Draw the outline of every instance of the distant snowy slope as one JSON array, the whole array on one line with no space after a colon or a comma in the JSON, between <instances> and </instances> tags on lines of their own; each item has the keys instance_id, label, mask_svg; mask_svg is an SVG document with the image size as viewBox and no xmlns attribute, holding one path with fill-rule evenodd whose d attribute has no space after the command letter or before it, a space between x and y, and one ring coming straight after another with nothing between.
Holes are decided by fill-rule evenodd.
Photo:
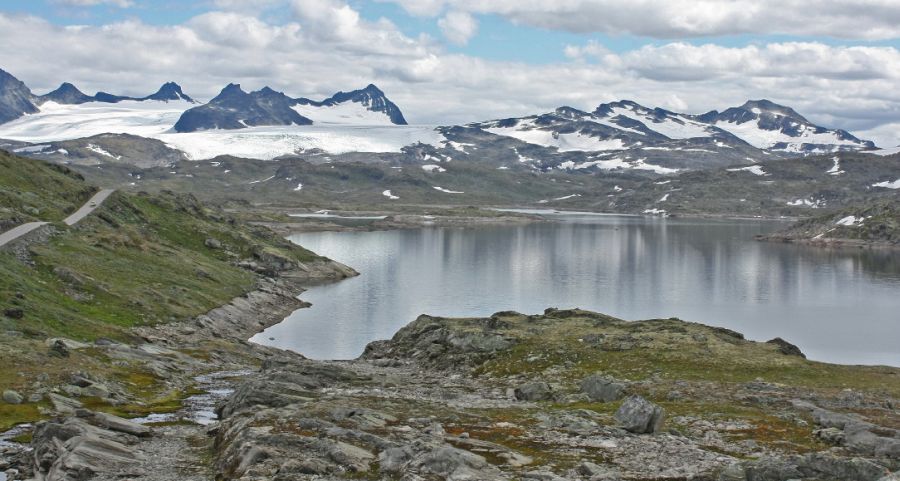
<instances>
[{"instance_id":1,"label":"distant snowy slope","mask_svg":"<svg viewBox=\"0 0 900 481\"><path fill-rule=\"evenodd\" d=\"M369 110L364 106L358 103L348 102L346 103L331 105L295 105L291 108L304 117L312 119L315 124L339 124L362 125L393 125L390 118L382 113Z\"/></svg>"},{"instance_id":2,"label":"distant snowy slope","mask_svg":"<svg viewBox=\"0 0 900 481\"><path fill-rule=\"evenodd\" d=\"M490 133L514 138L530 144L557 148L559 152L577 151L594 152L615 149L641 149L661 151L702 152L736 155L723 149L749 148L789 155L802 155L855 150L865 150L875 148L872 142L858 139L846 131L814 125L792 109L765 100L749 101L740 107L730 108L722 112L714 111L700 115L678 113L658 108L648 108L631 101L623 101L601 104L592 114L568 107L562 107L553 112L540 115L475 123L468 125Z\"/></svg>"},{"instance_id":3,"label":"distant snowy slope","mask_svg":"<svg viewBox=\"0 0 900 481\"><path fill-rule=\"evenodd\" d=\"M186 109L193 105L185 101L123 101L116 103L107 103L93 102L65 105L49 101L42 104L39 112L30 114L10 122L0 125L0 138L30 142L42 142L73 139L93 136L104 133L125 133L147 137L151 137L168 131Z\"/></svg>"},{"instance_id":4,"label":"distant snowy slope","mask_svg":"<svg viewBox=\"0 0 900 481\"><path fill-rule=\"evenodd\" d=\"M317 123L349 123L363 125L408 125L398 106L388 99L384 92L374 85L370 84L365 88L348 92L339 92L329 98L322 101L316 101L305 98L296 99L295 109L301 114L310 118Z\"/></svg>"}]
</instances>

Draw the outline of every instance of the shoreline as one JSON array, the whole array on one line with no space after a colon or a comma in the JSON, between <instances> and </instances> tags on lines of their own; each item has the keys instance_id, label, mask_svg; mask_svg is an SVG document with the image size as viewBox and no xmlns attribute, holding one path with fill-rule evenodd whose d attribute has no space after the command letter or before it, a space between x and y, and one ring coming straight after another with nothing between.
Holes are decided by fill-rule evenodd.
<instances>
[{"instance_id":1,"label":"shoreline","mask_svg":"<svg viewBox=\"0 0 900 481\"><path fill-rule=\"evenodd\" d=\"M806 238L802 238L780 235L760 235L754 236L756 240L762 242L789 244L815 247L826 249L834 249L839 250L844 249L893 251L900 250L900 244L877 241L868 241L853 239L836 239L828 238L824 239Z\"/></svg>"},{"instance_id":2,"label":"shoreline","mask_svg":"<svg viewBox=\"0 0 900 481\"><path fill-rule=\"evenodd\" d=\"M660 218L654 215L613 212L569 211L558 209L546 209L548 213L508 211L493 207L482 207L482 209L509 215L489 216L464 216L393 213L385 211L328 211L340 213L330 218L320 218L310 217L293 222L271 221L249 221L250 224L264 226L285 237L295 234L315 232L366 232L417 229L430 227L449 228L466 228L492 226L513 226L560 222L553 215L576 215L619 216L651 218ZM794 222L802 218L779 216L749 216L718 214L672 214L664 217L674 219L750 221L765 221ZM383 219L364 219L354 218L363 214L383 216Z\"/></svg>"}]
</instances>

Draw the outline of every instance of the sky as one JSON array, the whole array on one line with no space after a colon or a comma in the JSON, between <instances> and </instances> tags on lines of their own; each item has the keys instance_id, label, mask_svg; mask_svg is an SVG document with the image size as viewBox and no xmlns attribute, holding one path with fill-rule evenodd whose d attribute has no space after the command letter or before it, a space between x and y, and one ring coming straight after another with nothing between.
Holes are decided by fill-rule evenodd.
<instances>
[{"instance_id":1,"label":"sky","mask_svg":"<svg viewBox=\"0 0 900 481\"><path fill-rule=\"evenodd\" d=\"M0 67L24 81L36 94L45 93L67 80L88 93L103 91L125 95L148 95L166 81L177 81L188 94L205 101L233 81L252 91L267 85L293 96L323 97L375 83L398 105L412 124L451 124L542 113L564 105L591 111L603 102L625 99L681 112L698 113L740 105L747 100L765 98L791 107L820 125L846 129L883 147L900 146L900 0L183 0L1 0L0 9Z\"/></svg>"}]
</instances>

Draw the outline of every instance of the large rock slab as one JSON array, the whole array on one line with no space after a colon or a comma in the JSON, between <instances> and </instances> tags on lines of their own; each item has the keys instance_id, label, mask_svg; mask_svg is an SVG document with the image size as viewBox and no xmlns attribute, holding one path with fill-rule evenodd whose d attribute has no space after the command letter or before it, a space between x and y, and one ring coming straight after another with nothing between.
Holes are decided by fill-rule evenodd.
<instances>
[{"instance_id":1,"label":"large rock slab","mask_svg":"<svg viewBox=\"0 0 900 481\"><path fill-rule=\"evenodd\" d=\"M627 431L639 434L650 433L656 433L660 430L664 421L665 415L663 408L655 404L648 401L641 396L633 395L626 399L614 415L616 421Z\"/></svg>"}]
</instances>

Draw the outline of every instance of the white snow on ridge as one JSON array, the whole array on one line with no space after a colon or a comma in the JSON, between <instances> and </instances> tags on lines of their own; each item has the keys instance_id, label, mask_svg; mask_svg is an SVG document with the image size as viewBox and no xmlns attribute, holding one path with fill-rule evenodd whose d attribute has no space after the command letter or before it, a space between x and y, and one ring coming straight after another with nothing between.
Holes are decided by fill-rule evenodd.
<instances>
[{"instance_id":1,"label":"white snow on ridge","mask_svg":"<svg viewBox=\"0 0 900 481\"><path fill-rule=\"evenodd\" d=\"M464 194L464 192L451 190L436 186L433 186L434 189L444 193L453 194Z\"/></svg>"},{"instance_id":2,"label":"white snow on ridge","mask_svg":"<svg viewBox=\"0 0 900 481\"><path fill-rule=\"evenodd\" d=\"M769 149L781 142L788 144L788 148L783 149L788 152L800 152L801 144L823 144L828 145L861 147L858 143L849 140L839 139L837 135L832 132L816 133L812 127L803 126L801 134L797 137L793 137L778 130L765 130L760 128L757 121L749 121L744 123L726 122L718 122L714 126L729 132L755 147L761 149Z\"/></svg>"},{"instance_id":3,"label":"white snow on ridge","mask_svg":"<svg viewBox=\"0 0 900 481\"><path fill-rule=\"evenodd\" d=\"M122 156L117 156L94 144L87 144L86 148L98 154L115 159L116 160L120 160Z\"/></svg>"},{"instance_id":4,"label":"white snow on ridge","mask_svg":"<svg viewBox=\"0 0 900 481\"><path fill-rule=\"evenodd\" d=\"M754 166L749 166L740 168L736 168L726 169L730 172L735 172L746 171L758 176L765 176L770 175L764 171L762 167L757 165L752 165Z\"/></svg>"},{"instance_id":5,"label":"white snow on ridge","mask_svg":"<svg viewBox=\"0 0 900 481\"><path fill-rule=\"evenodd\" d=\"M858 217L851 215L838 220L835 224L841 226L853 226L862 224L866 219L863 217Z\"/></svg>"},{"instance_id":6,"label":"white snow on ridge","mask_svg":"<svg viewBox=\"0 0 900 481\"><path fill-rule=\"evenodd\" d=\"M900 189L900 179L896 179L898 180L892 182L890 181L878 182L880 183L873 184L873 187L878 187L892 189Z\"/></svg>"},{"instance_id":7,"label":"white snow on ridge","mask_svg":"<svg viewBox=\"0 0 900 481\"><path fill-rule=\"evenodd\" d=\"M389 198L391 200L398 200L400 196L396 196L392 194L391 190L386 190L382 192L382 195Z\"/></svg>"},{"instance_id":8,"label":"white snow on ridge","mask_svg":"<svg viewBox=\"0 0 900 481\"><path fill-rule=\"evenodd\" d=\"M794 201L788 202L787 203L788 206L800 206L813 208L817 208L824 207L825 205L824 201L819 200L805 199L798 199Z\"/></svg>"},{"instance_id":9,"label":"white snow on ridge","mask_svg":"<svg viewBox=\"0 0 900 481\"><path fill-rule=\"evenodd\" d=\"M713 134L708 130L709 125L705 124L681 117L677 117L677 120L668 118L658 121L653 117L631 109L618 107L612 110L612 116L621 116L636 120L642 123L650 129L672 139L684 139L702 137L709 137Z\"/></svg>"},{"instance_id":10,"label":"white snow on ridge","mask_svg":"<svg viewBox=\"0 0 900 481\"><path fill-rule=\"evenodd\" d=\"M446 172L446 169L438 165L431 164L427 164L421 166L422 169L427 172Z\"/></svg>"},{"instance_id":11,"label":"white snow on ridge","mask_svg":"<svg viewBox=\"0 0 900 481\"><path fill-rule=\"evenodd\" d=\"M524 142L550 148L557 148L559 152L580 151L591 152L595 151L618 150L624 149L624 143L619 139L611 139L603 140L579 133L567 134L560 134L551 131L536 129L523 129L519 127L504 127L502 128L489 128L484 130L493 134L515 138Z\"/></svg>"},{"instance_id":12,"label":"white snow on ridge","mask_svg":"<svg viewBox=\"0 0 900 481\"><path fill-rule=\"evenodd\" d=\"M364 105L356 102L348 101L332 106L324 106L318 107L311 105L296 105L291 108L301 115L312 120L314 123L327 124L354 125L364 125L377 126L394 125L386 114L379 112L375 112L368 110Z\"/></svg>"}]
</instances>

